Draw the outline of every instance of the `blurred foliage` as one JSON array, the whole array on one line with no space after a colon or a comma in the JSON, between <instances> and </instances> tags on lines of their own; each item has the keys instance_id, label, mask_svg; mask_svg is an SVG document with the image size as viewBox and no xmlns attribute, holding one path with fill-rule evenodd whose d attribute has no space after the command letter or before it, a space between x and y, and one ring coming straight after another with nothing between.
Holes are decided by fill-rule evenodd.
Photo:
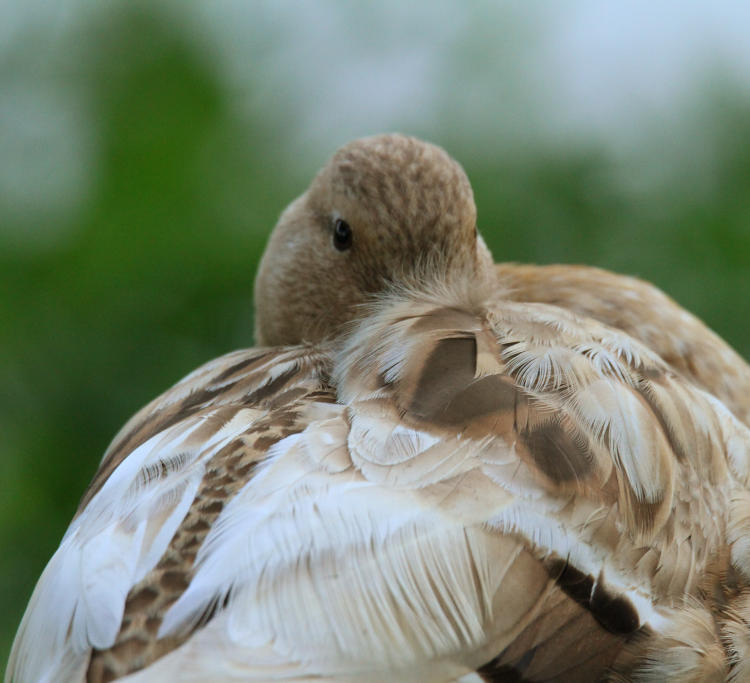
<instances>
[{"instance_id":1,"label":"blurred foliage","mask_svg":"<svg viewBox=\"0 0 750 683\"><path fill-rule=\"evenodd\" d=\"M252 282L265 240L281 209L303 188L304 174L325 159L306 160L297 167L283 167L276 150L284 131L280 121L257 120L250 126L234 117L212 65L180 29L161 16L136 9L108 14L90 24L80 38L84 47L68 58L56 77L72 80L94 108L96 123L95 181L65 239L38 250L13 244L12 234L32 229L0 205L4 244L0 254L1 365L0 424L3 433L0 471L3 493L0 509L0 659L4 659L32 588L61 537L109 439L131 413L197 365L228 350L252 344ZM746 356L750 355L750 307L745 299L750 277L750 107L746 102L717 98L711 120L711 169L696 169L687 182L634 183L629 171L598 148L518 149L513 155L474 155L452 139L449 123L439 142L463 163L474 185L480 225L497 260L589 263L649 278L707 321ZM47 215L33 229L55 235L55 215Z\"/></svg>"}]
</instances>

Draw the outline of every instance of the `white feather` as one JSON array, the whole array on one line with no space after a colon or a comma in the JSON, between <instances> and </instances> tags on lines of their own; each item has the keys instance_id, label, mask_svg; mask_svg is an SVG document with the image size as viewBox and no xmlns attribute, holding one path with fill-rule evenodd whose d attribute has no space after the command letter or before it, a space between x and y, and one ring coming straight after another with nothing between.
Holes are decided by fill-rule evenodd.
<instances>
[{"instance_id":1,"label":"white feather","mask_svg":"<svg viewBox=\"0 0 750 683\"><path fill-rule=\"evenodd\" d=\"M256 415L255 411L241 412L206 440L191 444L191 436L210 419L210 415L196 418L187 424L180 423L156 435L135 449L115 470L79 516L74 520L36 586L15 641L7 672L17 680L61 680L63 672L78 666L91 647L105 648L112 645L119 630L126 597L133 585L155 566L191 504L204 473L205 464L218 449L248 427L248 420ZM38 658L39 650L48 654Z\"/></svg>"},{"instance_id":2,"label":"white feather","mask_svg":"<svg viewBox=\"0 0 750 683\"><path fill-rule=\"evenodd\" d=\"M254 477L221 512L199 552L191 585L166 614L159 634L162 638L190 628L211 605L229 595L224 637L234 645L236 658L271 642L278 655L292 661L325 663L329 666L347 666L354 661L385 664L429 658L475 646L481 641L499 571L486 557L488 543L478 541L487 532L467 529L463 523L449 518L412 488L395 489L366 480L354 468L324 471L310 454L307 446L317 431L311 425L306 432L279 441ZM404 604L409 604L409 619L402 618Z\"/></svg>"},{"instance_id":3,"label":"white feather","mask_svg":"<svg viewBox=\"0 0 750 683\"><path fill-rule=\"evenodd\" d=\"M600 379L577 392L572 401L580 418L586 420L595 434L608 434L608 449L614 461L625 474L633 490L640 500L654 503L669 485L668 477L671 471L663 466L665 454L669 449L663 433L642 401L630 391L616 385L612 380Z\"/></svg>"}]
</instances>

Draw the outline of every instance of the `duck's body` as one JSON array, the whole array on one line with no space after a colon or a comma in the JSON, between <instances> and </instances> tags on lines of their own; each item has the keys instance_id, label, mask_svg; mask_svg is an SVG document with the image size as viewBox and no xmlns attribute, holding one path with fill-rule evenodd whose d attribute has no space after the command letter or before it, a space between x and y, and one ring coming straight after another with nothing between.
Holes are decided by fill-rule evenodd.
<instances>
[{"instance_id":1,"label":"duck's body","mask_svg":"<svg viewBox=\"0 0 750 683\"><path fill-rule=\"evenodd\" d=\"M663 357L640 341L634 319L619 312L624 332L596 321L618 324L608 305L553 306L520 266L494 267L474 229L473 203L466 201L463 172L437 148L401 136L383 136L345 147L280 221L258 280L261 342L289 345L235 352L201 367L137 414L114 439L60 547L40 580L17 636L7 674L9 680L288 680L668 680L746 680L750 602L750 431L711 391L743 418L747 392L723 389L729 381L686 361ZM642 338L673 349L680 324L720 359L716 368L739 362L736 374L750 388L746 366L716 337L667 299L669 336L648 327ZM322 215L333 224L336 252L324 257L336 274L333 284L310 278L288 291L300 254L330 247L331 232L303 228ZM383 222L411 235L392 255L373 265ZM458 241L448 257L440 250L408 270L431 230ZM425 185L427 200L414 200L396 183ZM448 202L430 215L435 196ZM339 230L343 214L355 233ZM386 286L369 286L382 271ZM644 305L624 296L623 307ZM602 288L602 303L615 293Z\"/></svg>"}]
</instances>

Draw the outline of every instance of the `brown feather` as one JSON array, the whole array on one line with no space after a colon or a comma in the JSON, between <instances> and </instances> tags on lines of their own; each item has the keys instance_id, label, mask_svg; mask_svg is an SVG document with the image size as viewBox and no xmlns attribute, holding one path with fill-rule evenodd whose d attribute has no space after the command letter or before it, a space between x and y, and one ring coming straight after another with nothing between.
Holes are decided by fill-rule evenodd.
<instances>
[{"instance_id":1,"label":"brown feather","mask_svg":"<svg viewBox=\"0 0 750 683\"><path fill-rule=\"evenodd\" d=\"M194 629L175 636L158 638L158 630L167 611L189 586L196 554L212 525L228 502L252 477L255 466L265 455L271 446L287 436L303 431L308 421L303 408L311 402L332 401L335 397L326 387L319 358L297 354L298 366L266 382L266 374L273 361L283 361L295 355L248 350L242 360L236 360L243 352L232 354L230 364L214 361L192 376L188 397L172 405L173 395L182 391L181 382L142 411L150 416L168 414L168 418L140 420L138 415L131 421L135 426L131 432L126 428L114 444L113 453L128 452L118 449L119 443L139 444L171 425L200 413L213 417L219 405L218 421L228 421L240 408L265 406L271 410L212 457L191 506L159 562L129 593L125 606L121 628L114 644L106 650L93 650L86 678L91 683L110 681L143 669L187 640ZM95 480L110 470L115 458L109 458L103 465ZM205 429L210 433L217 429L216 418L206 421ZM207 613L198 625L205 623L213 616Z\"/></svg>"}]
</instances>

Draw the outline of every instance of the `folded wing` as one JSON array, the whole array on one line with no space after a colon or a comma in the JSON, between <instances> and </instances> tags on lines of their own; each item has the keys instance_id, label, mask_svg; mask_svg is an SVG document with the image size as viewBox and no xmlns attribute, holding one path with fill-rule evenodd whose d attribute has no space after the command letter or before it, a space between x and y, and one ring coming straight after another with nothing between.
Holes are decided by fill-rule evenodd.
<instances>
[{"instance_id":1,"label":"folded wing","mask_svg":"<svg viewBox=\"0 0 750 683\"><path fill-rule=\"evenodd\" d=\"M91 669L94 681L138 668L177 643L160 644L154 636L162 614L187 586L195 553L220 510L251 475L271 444L304 428L302 414L307 405L333 400L321 381L324 357L305 348L287 350L251 350L232 353L201 367L138 413L120 432L108 450L60 546L40 578L18 632L6 673L6 681L69 680L84 676L92 649Z\"/></svg>"}]
</instances>

